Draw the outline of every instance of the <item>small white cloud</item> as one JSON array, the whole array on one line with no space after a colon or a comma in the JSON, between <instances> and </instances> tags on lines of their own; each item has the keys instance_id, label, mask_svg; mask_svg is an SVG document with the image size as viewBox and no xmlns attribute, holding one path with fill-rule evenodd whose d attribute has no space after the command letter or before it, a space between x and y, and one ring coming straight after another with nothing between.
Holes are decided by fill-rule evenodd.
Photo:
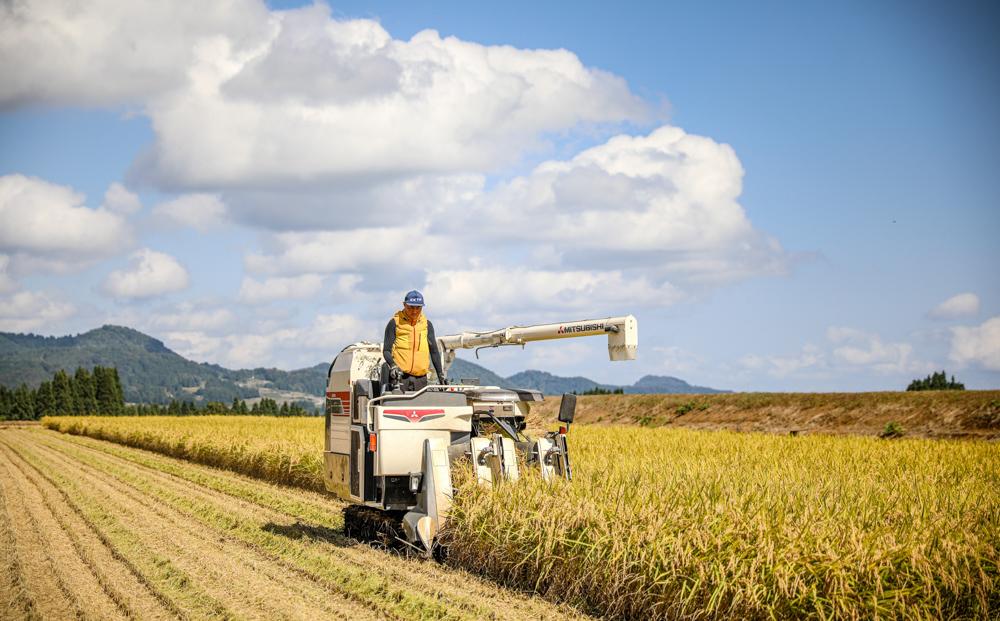
<instances>
[{"instance_id":1,"label":"small white cloud","mask_svg":"<svg viewBox=\"0 0 1000 621\"><path fill-rule=\"evenodd\" d=\"M10 262L10 257L6 255L0 254L0 294L4 294L9 293L15 290L19 287L18 283L8 274L8 270Z\"/></svg>"},{"instance_id":2,"label":"small white cloud","mask_svg":"<svg viewBox=\"0 0 1000 621\"><path fill-rule=\"evenodd\" d=\"M937 306L928 313L929 317L933 319L954 319L979 315L980 307L980 299L975 293L963 293L954 296L946 300Z\"/></svg>"},{"instance_id":3,"label":"small white cloud","mask_svg":"<svg viewBox=\"0 0 1000 621\"><path fill-rule=\"evenodd\" d=\"M312 324L301 333L299 339L303 341L309 340L309 349L328 352L335 352L347 345L364 338L372 338L371 324L350 315L340 314L321 314L316 317Z\"/></svg>"},{"instance_id":4,"label":"small white cloud","mask_svg":"<svg viewBox=\"0 0 1000 621\"><path fill-rule=\"evenodd\" d=\"M850 327L832 326L825 331L829 344L824 347L806 343L798 354L788 355L747 355L739 360L739 366L749 371L761 372L776 378L814 376L832 373L840 374L875 373L888 375L926 372L932 365L918 359L911 344L904 342L886 342L879 335Z\"/></svg>"},{"instance_id":5,"label":"small white cloud","mask_svg":"<svg viewBox=\"0 0 1000 621\"><path fill-rule=\"evenodd\" d=\"M182 330L192 330L207 331L218 330L233 326L236 321L236 316L232 311L226 308L202 308L190 303L182 303L171 309L154 313L150 317L148 323L154 328L173 331Z\"/></svg>"},{"instance_id":6,"label":"small white cloud","mask_svg":"<svg viewBox=\"0 0 1000 621\"><path fill-rule=\"evenodd\" d=\"M11 267L15 273L38 271L71 271L86 267L94 261L115 254L131 244L131 233L123 218L118 214L102 209L92 209L82 206L84 197L70 188L50 183L41 179L14 174L0 177L0 250L11 257Z\"/></svg>"},{"instance_id":7,"label":"small white cloud","mask_svg":"<svg viewBox=\"0 0 1000 621\"><path fill-rule=\"evenodd\" d=\"M700 368L704 363L704 359L699 355L676 346L655 346L651 348L654 353L655 363L659 372L679 373L688 373Z\"/></svg>"},{"instance_id":8,"label":"small white cloud","mask_svg":"<svg viewBox=\"0 0 1000 621\"><path fill-rule=\"evenodd\" d=\"M975 364L992 371L1000 371L1000 315L989 319L979 326L967 327L952 327L951 350L949 356L951 360L962 365Z\"/></svg>"},{"instance_id":9,"label":"small white cloud","mask_svg":"<svg viewBox=\"0 0 1000 621\"><path fill-rule=\"evenodd\" d=\"M109 211L126 215L132 214L138 212L142 207L141 201L137 195L127 189L120 183L114 182L109 187L105 194L103 207Z\"/></svg>"},{"instance_id":10,"label":"small white cloud","mask_svg":"<svg viewBox=\"0 0 1000 621\"><path fill-rule=\"evenodd\" d=\"M907 343L885 343L878 335L868 333L852 328L834 326L827 329L828 339L833 343L842 345L833 349L833 357L837 361L851 367L866 367L881 373L895 373L922 370L926 365L916 362L913 356L913 346Z\"/></svg>"},{"instance_id":11,"label":"small white cloud","mask_svg":"<svg viewBox=\"0 0 1000 621\"><path fill-rule=\"evenodd\" d=\"M395 268L402 266L414 266L421 269L447 265L454 260L454 238L428 233L426 225L419 223L410 227L364 228L345 231L305 232L280 233L270 237L268 245L276 250L271 254L250 254L245 257L245 268L252 273L276 275L328 274L374 267Z\"/></svg>"},{"instance_id":12,"label":"small white cloud","mask_svg":"<svg viewBox=\"0 0 1000 621\"><path fill-rule=\"evenodd\" d=\"M218 195L202 193L183 195L177 198L158 205L153 209L153 215L158 221L170 224L194 229L202 233L220 227L226 222L227 214L226 206Z\"/></svg>"},{"instance_id":13,"label":"small white cloud","mask_svg":"<svg viewBox=\"0 0 1000 621\"><path fill-rule=\"evenodd\" d=\"M827 366L826 356L820 349L811 344L806 344L798 355L790 356L763 356L754 354L745 356L739 360L739 365L748 370L764 372L775 378L782 378L808 370L822 369Z\"/></svg>"},{"instance_id":14,"label":"small white cloud","mask_svg":"<svg viewBox=\"0 0 1000 621\"><path fill-rule=\"evenodd\" d=\"M428 272L425 297L437 313L455 314L466 313L479 313L488 308L523 309L545 312L562 311L593 312L597 309L631 308L637 305L648 306L668 306L675 303L684 296L669 283L657 285L643 277L630 278L619 271L546 271L518 268L514 269L452 270Z\"/></svg>"},{"instance_id":15,"label":"small white cloud","mask_svg":"<svg viewBox=\"0 0 1000 621\"><path fill-rule=\"evenodd\" d=\"M131 326L141 331L156 335L164 331L175 332L202 332L218 334L226 334L238 329L239 318L231 309L216 302L205 300L198 301L185 301L173 304L162 305L152 309L145 307L127 306L119 307L109 318L109 323Z\"/></svg>"},{"instance_id":16,"label":"small white cloud","mask_svg":"<svg viewBox=\"0 0 1000 621\"><path fill-rule=\"evenodd\" d=\"M181 355L192 360L216 363L231 368L248 368L267 366L264 362L275 360L274 349L276 343L289 341L298 333L293 330L281 330L263 334L246 333L235 335L215 336L197 331L168 332L164 337L166 344Z\"/></svg>"},{"instance_id":17,"label":"small white cloud","mask_svg":"<svg viewBox=\"0 0 1000 621\"><path fill-rule=\"evenodd\" d=\"M103 286L105 293L117 298L149 298L184 289L188 286L189 277L186 269L170 255L145 248L133 254L130 259L130 266L125 270L117 270L108 275Z\"/></svg>"},{"instance_id":18,"label":"small white cloud","mask_svg":"<svg viewBox=\"0 0 1000 621\"><path fill-rule=\"evenodd\" d=\"M843 343L847 342L867 339L869 335L862 331L854 328L839 326L832 326L827 328L826 333L827 339L832 343Z\"/></svg>"},{"instance_id":19,"label":"small white cloud","mask_svg":"<svg viewBox=\"0 0 1000 621\"><path fill-rule=\"evenodd\" d=\"M214 362L232 368L248 368L278 364L286 369L315 364L318 360L330 360L345 346L359 340L374 339L379 332L374 325L351 315L339 314L317 315L310 325L300 328L278 328L266 323L236 334L213 335L197 330L168 332L164 339L167 345L182 355L194 360Z\"/></svg>"},{"instance_id":20,"label":"small white cloud","mask_svg":"<svg viewBox=\"0 0 1000 621\"><path fill-rule=\"evenodd\" d=\"M268 278L260 281L244 276L239 293L240 301L247 304L257 304L283 300L298 300L310 298L320 293L323 287L324 277L317 274L306 274L295 277L282 277Z\"/></svg>"},{"instance_id":21,"label":"small white cloud","mask_svg":"<svg viewBox=\"0 0 1000 621\"><path fill-rule=\"evenodd\" d=\"M21 291L4 298L0 298L0 331L17 332L25 332L35 330L53 322L64 320L72 316L75 312L75 307L71 304L54 300L44 293L28 291Z\"/></svg>"}]
</instances>

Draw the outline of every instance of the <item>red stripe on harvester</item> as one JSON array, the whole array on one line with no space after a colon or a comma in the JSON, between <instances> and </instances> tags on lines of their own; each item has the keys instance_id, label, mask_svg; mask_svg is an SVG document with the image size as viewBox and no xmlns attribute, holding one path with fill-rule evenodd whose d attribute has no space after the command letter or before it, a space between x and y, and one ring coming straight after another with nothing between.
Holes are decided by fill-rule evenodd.
<instances>
[{"instance_id":1,"label":"red stripe on harvester","mask_svg":"<svg viewBox=\"0 0 1000 621\"><path fill-rule=\"evenodd\" d=\"M327 391L325 396L329 399L336 398L340 399L343 412L342 414L334 414L338 416L350 416L351 412L351 408L350 391Z\"/></svg>"}]
</instances>

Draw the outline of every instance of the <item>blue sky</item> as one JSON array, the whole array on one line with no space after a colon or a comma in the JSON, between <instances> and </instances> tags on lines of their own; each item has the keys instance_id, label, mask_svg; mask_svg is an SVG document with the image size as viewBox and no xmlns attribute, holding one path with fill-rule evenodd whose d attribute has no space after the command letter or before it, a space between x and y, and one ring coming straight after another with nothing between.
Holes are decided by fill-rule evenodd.
<instances>
[{"instance_id":1,"label":"blue sky","mask_svg":"<svg viewBox=\"0 0 1000 621\"><path fill-rule=\"evenodd\" d=\"M626 384L647 373L675 375L699 384L742 390L889 390L942 367L976 388L1000 388L1000 166L999 13L991 3L637 3L509 3L489 9L464 3L262 3L246 0L205 9L107 1L75 14L56 2L26 2L0 30L0 330L63 334L119 322L153 334L187 357L233 366L303 366L328 359L353 339L376 339L406 289L421 288L439 332L633 312L640 320L640 357L635 363L609 363L598 339L534 345L523 351L485 352L479 362L504 374L531 367Z\"/></svg>"}]
</instances>

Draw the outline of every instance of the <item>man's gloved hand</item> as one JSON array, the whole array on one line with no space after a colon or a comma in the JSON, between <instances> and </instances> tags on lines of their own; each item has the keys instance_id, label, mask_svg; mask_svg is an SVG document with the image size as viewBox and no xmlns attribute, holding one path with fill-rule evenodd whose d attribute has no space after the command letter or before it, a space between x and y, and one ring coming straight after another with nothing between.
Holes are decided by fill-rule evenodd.
<instances>
[{"instance_id":1,"label":"man's gloved hand","mask_svg":"<svg viewBox=\"0 0 1000 621\"><path fill-rule=\"evenodd\" d=\"M442 385L448 385L448 377L443 375L439 377L439 384Z\"/></svg>"},{"instance_id":2,"label":"man's gloved hand","mask_svg":"<svg viewBox=\"0 0 1000 621\"><path fill-rule=\"evenodd\" d=\"M396 365L394 364L389 367L389 375L390 379L394 382L399 382L402 378L402 370Z\"/></svg>"}]
</instances>

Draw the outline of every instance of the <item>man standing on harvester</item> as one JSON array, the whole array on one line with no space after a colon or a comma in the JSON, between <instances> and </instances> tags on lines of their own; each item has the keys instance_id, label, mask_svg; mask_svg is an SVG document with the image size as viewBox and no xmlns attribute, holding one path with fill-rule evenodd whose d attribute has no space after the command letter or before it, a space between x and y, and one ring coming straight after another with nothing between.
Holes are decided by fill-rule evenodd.
<instances>
[{"instance_id":1,"label":"man standing on harvester","mask_svg":"<svg viewBox=\"0 0 1000 621\"><path fill-rule=\"evenodd\" d=\"M432 324L422 312L424 301L422 294L414 289L405 295L403 309L397 312L387 324L383 342L383 353L389 377L383 376L390 384L393 378L398 379L400 388L407 392L420 390L428 385L427 374L432 363L441 384L446 384L446 378L442 368L441 358Z\"/></svg>"}]
</instances>

